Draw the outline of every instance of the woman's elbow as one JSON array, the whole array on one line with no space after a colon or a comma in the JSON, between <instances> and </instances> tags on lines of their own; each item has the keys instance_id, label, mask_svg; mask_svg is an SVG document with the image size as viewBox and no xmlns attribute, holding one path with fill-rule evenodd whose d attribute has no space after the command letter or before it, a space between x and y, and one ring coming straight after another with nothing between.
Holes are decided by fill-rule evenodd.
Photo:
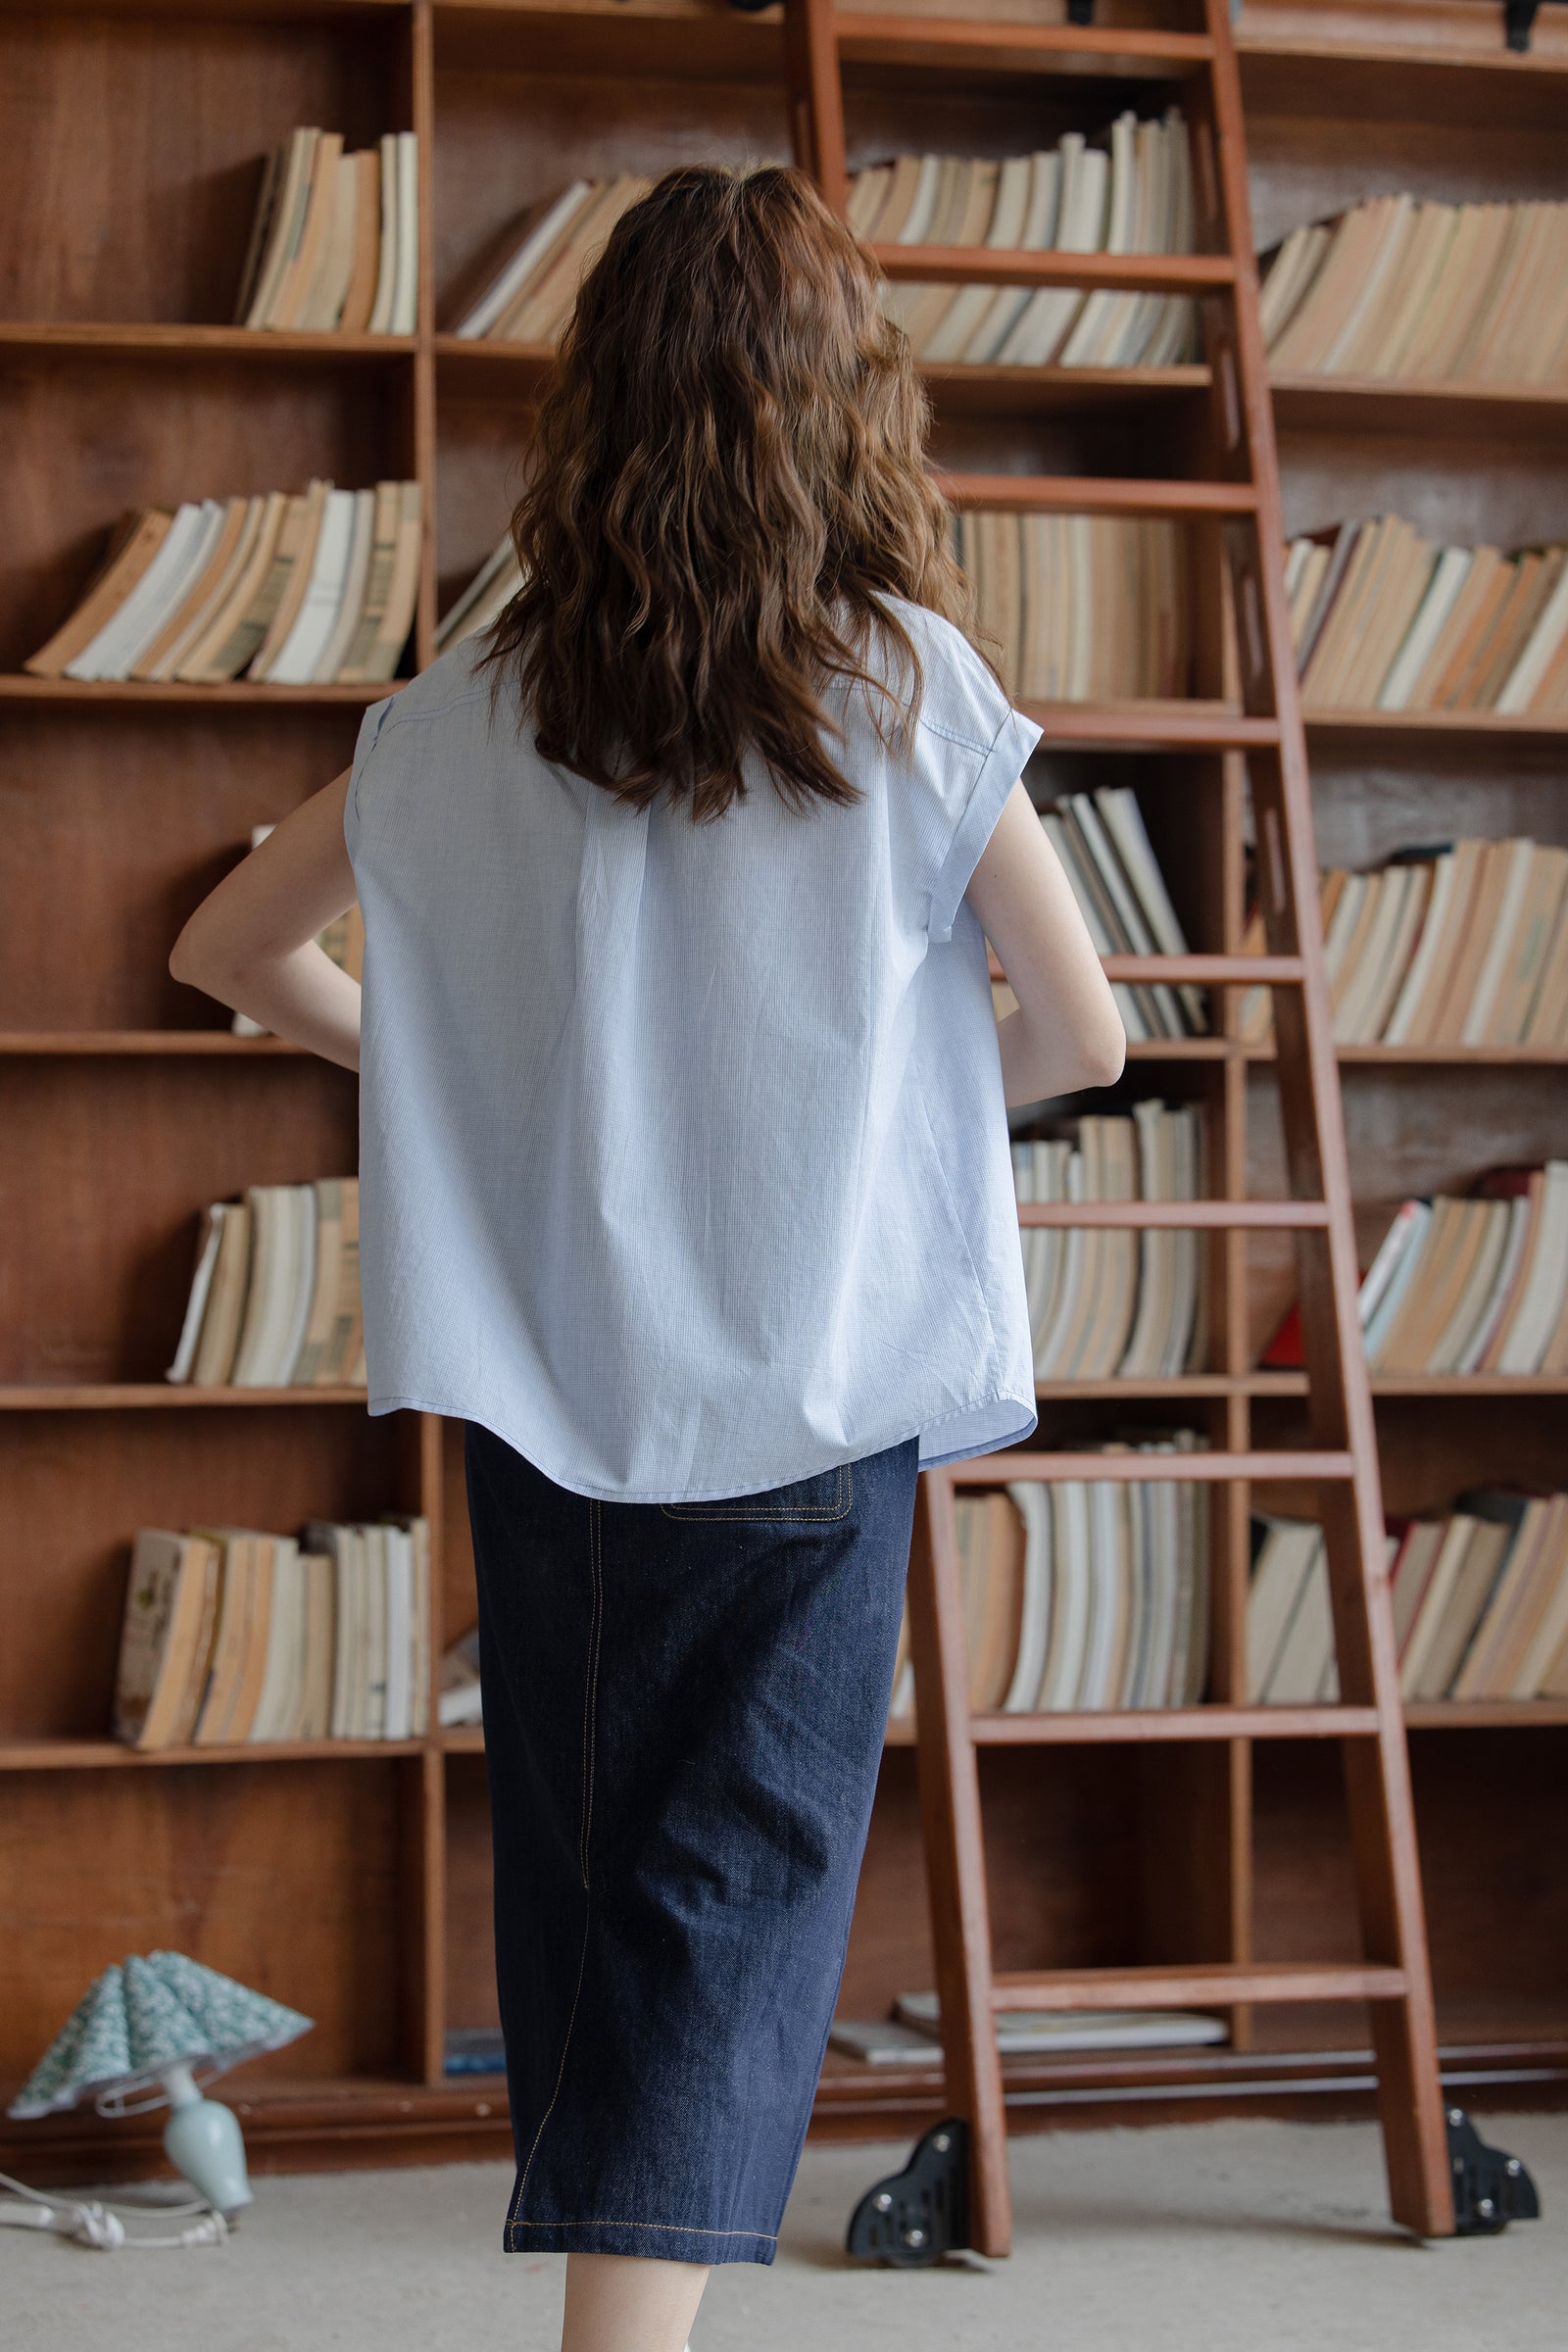
<instances>
[{"instance_id":1,"label":"woman's elbow","mask_svg":"<svg viewBox=\"0 0 1568 2352\"><path fill-rule=\"evenodd\" d=\"M202 913L200 909L185 923L169 956L169 971L175 981L211 994L219 994L221 981L229 975L224 959L217 954L211 926L202 921Z\"/></svg>"},{"instance_id":2,"label":"woman's elbow","mask_svg":"<svg viewBox=\"0 0 1568 2352\"><path fill-rule=\"evenodd\" d=\"M1112 1086L1122 1075L1126 1060L1126 1034L1119 1017L1113 1016L1110 1024L1089 1047L1086 1057L1090 1073L1086 1082L1090 1086L1102 1088Z\"/></svg>"}]
</instances>

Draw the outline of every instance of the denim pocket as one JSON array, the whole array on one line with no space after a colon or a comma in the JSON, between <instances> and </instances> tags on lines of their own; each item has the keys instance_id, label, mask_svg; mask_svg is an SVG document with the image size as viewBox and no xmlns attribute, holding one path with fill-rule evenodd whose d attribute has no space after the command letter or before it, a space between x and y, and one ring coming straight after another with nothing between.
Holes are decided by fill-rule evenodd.
<instances>
[{"instance_id":1,"label":"denim pocket","mask_svg":"<svg viewBox=\"0 0 1568 2352\"><path fill-rule=\"evenodd\" d=\"M823 1523L847 1518L853 1505L853 1464L845 1464L766 1492L707 1501L695 1501L659 1505L665 1516L681 1521L778 1522Z\"/></svg>"}]
</instances>

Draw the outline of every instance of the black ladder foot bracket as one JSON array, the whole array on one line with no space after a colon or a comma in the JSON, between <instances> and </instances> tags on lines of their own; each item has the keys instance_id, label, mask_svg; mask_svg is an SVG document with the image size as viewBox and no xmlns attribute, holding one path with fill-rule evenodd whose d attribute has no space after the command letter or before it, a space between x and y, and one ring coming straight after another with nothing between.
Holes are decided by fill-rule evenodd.
<instances>
[{"instance_id":1,"label":"black ladder foot bracket","mask_svg":"<svg viewBox=\"0 0 1568 2352\"><path fill-rule=\"evenodd\" d=\"M860 2199L852 2216L846 2238L847 2251L853 2256L902 2268L930 2267L950 2252L968 2248L968 2127L961 2118L951 2117L930 2128L916 2143L904 2170L875 2184Z\"/></svg>"},{"instance_id":2,"label":"black ladder foot bracket","mask_svg":"<svg viewBox=\"0 0 1568 2352\"><path fill-rule=\"evenodd\" d=\"M1451 2173L1456 2235L1488 2235L1500 2233L1512 2220L1540 2219L1540 2199L1533 2180L1521 2160L1484 2142L1464 2110L1450 2105L1445 2113Z\"/></svg>"}]
</instances>

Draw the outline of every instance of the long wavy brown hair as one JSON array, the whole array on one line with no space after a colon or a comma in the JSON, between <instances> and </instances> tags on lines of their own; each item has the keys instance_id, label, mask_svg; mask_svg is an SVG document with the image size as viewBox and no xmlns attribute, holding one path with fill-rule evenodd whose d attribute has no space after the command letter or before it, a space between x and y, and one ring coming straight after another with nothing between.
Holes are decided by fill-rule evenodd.
<instances>
[{"instance_id":1,"label":"long wavy brown hair","mask_svg":"<svg viewBox=\"0 0 1568 2352\"><path fill-rule=\"evenodd\" d=\"M743 760L755 754L792 807L859 797L833 755L843 739L822 699L833 679L863 688L885 742L907 740L923 685L915 646L884 597L904 597L969 628L969 588L949 548L948 511L923 468L928 411L904 333L882 316L871 259L797 170L674 169L622 216L582 286L538 417L529 483L511 520L524 584L497 622L488 654L496 688L513 681L541 755L638 807L664 791L708 820L744 793Z\"/></svg>"}]
</instances>

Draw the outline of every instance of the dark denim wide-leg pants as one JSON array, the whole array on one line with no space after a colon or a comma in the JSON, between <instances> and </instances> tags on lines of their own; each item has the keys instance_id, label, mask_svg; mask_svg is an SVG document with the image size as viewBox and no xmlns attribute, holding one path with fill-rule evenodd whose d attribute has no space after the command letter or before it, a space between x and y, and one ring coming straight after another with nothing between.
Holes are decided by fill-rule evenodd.
<instances>
[{"instance_id":1,"label":"dark denim wide-leg pants","mask_svg":"<svg viewBox=\"0 0 1568 2352\"><path fill-rule=\"evenodd\" d=\"M558 1487L488 1430L467 1424L466 1480L477 1568L486 1751L493 1823L497 1965L517 2174L503 2239L508 2250L598 2251L698 2262L770 2262L805 2135L839 1984L885 1728L910 1536L917 1440L762 1494L670 1505L599 1502Z\"/></svg>"}]
</instances>

